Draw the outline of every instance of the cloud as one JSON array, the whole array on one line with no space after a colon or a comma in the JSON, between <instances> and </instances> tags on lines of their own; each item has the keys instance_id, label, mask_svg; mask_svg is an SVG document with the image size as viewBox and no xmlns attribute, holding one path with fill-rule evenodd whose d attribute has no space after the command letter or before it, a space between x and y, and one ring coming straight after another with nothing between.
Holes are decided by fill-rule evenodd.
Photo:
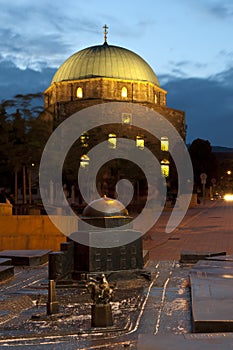
<instances>
[{"instance_id":1,"label":"cloud","mask_svg":"<svg viewBox=\"0 0 233 350\"><path fill-rule=\"evenodd\" d=\"M209 9L210 13L217 17L221 19L226 19L224 18L232 17L233 15L233 6L232 2L225 1L225 4L223 0L220 1L222 2L217 2L214 4L209 4Z\"/></svg>"},{"instance_id":2,"label":"cloud","mask_svg":"<svg viewBox=\"0 0 233 350\"><path fill-rule=\"evenodd\" d=\"M172 108L184 110L186 114L186 122L188 127L187 132L187 141L190 142L196 138L208 139L213 145L219 145L233 147L233 120L232 122L233 108L232 102L233 90L232 82L233 76L233 68L230 69L208 79L194 78L180 78L169 76L163 76L159 79L167 82L162 86L168 91L167 104Z\"/></svg>"},{"instance_id":3,"label":"cloud","mask_svg":"<svg viewBox=\"0 0 233 350\"><path fill-rule=\"evenodd\" d=\"M11 98L17 94L24 94L42 92L49 86L52 78L56 70L51 68L45 68L40 71L36 71L28 68L24 70L20 69L10 61L0 61L0 74L1 78L0 83L0 101Z\"/></svg>"},{"instance_id":4,"label":"cloud","mask_svg":"<svg viewBox=\"0 0 233 350\"><path fill-rule=\"evenodd\" d=\"M13 4L4 0L4 11L0 11L0 50L2 57L6 60L10 60L16 64L19 68L24 68L41 69L46 66L49 67L56 67L74 52L75 48L79 49L82 44L82 35L84 32L86 37L98 36L99 20L90 19L88 13L83 13L80 9L76 2L69 0L65 1L61 1L57 4L50 3L49 6L47 1L32 2L27 0L20 0ZM73 11L70 11L71 4Z\"/></svg>"}]
</instances>

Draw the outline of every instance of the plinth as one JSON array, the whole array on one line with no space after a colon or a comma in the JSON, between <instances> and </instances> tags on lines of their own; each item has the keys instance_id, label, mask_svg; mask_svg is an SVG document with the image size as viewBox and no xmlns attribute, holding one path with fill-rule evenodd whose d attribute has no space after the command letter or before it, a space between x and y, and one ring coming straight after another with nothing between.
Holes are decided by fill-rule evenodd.
<instances>
[{"instance_id":1,"label":"plinth","mask_svg":"<svg viewBox=\"0 0 233 350\"><path fill-rule=\"evenodd\" d=\"M113 325L113 319L112 315L111 304L107 303L109 304L96 304L92 305L91 314L92 318L91 319L91 326L94 327L108 327Z\"/></svg>"}]
</instances>

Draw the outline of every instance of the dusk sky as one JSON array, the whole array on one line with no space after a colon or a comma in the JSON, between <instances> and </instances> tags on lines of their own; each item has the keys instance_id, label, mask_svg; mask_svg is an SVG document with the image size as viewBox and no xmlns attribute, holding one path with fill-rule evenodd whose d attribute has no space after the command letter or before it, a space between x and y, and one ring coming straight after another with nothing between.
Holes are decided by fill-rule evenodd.
<instances>
[{"instance_id":1,"label":"dusk sky","mask_svg":"<svg viewBox=\"0 0 233 350\"><path fill-rule=\"evenodd\" d=\"M105 23L109 26L108 43L127 48L137 53L147 61L158 76L162 88L168 90L167 103L169 107L180 109L186 111L187 135L188 144L198 137L209 141L214 145L233 147L233 18L233 0L156 0L132 1L126 0L110 1L102 0L96 1L58 0L54 2L47 0L34 1L28 0L0 0L1 7L0 22L0 100L11 98L16 94L43 91L48 87L57 68L72 54L86 47L103 43L103 31L102 27Z\"/></svg>"}]
</instances>

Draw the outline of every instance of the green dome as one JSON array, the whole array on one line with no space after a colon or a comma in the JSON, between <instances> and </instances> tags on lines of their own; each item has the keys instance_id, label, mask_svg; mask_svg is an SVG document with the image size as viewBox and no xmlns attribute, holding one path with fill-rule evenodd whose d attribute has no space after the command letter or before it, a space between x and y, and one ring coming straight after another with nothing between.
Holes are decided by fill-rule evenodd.
<instances>
[{"instance_id":1,"label":"green dome","mask_svg":"<svg viewBox=\"0 0 233 350\"><path fill-rule=\"evenodd\" d=\"M128 80L144 81L149 82L159 86L159 81L152 69L146 62L145 60L135 53L127 49L111 45L104 43L103 45L99 45L86 48L74 54L70 57L59 67L52 80L52 83L56 82L103 77Z\"/></svg>"}]
</instances>

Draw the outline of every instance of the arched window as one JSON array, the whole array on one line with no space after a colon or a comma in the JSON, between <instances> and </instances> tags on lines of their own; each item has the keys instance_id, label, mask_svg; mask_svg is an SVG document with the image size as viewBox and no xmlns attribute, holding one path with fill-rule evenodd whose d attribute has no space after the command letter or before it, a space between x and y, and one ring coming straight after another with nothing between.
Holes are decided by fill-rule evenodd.
<instances>
[{"instance_id":1,"label":"arched window","mask_svg":"<svg viewBox=\"0 0 233 350\"><path fill-rule=\"evenodd\" d=\"M141 136L136 136L136 147L137 147L142 150L144 149L144 138Z\"/></svg>"},{"instance_id":2,"label":"arched window","mask_svg":"<svg viewBox=\"0 0 233 350\"><path fill-rule=\"evenodd\" d=\"M158 100L158 98L156 94L154 96L154 103L157 104Z\"/></svg>"},{"instance_id":3,"label":"arched window","mask_svg":"<svg viewBox=\"0 0 233 350\"><path fill-rule=\"evenodd\" d=\"M108 140L109 148L114 149L116 149L117 143L117 141L116 134L109 134L108 136Z\"/></svg>"},{"instance_id":4,"label":"arched window","mask_svg":"<svg viewBox=\"0 0 233 350\"><path fill-rule=\"evenodd\" d=\"M169 151L169 142L168 138L164 136L165 137L161 137L161 150L164 151Z\"/></svg>"},{"instance_id":5,"label":"arched window","mask_svg":"<svg viewBox=\"0 0 233 350\"><path fill-rule=\"evenodd\" d=\"M89 136L87 132L83 133L80 137L80 139L82 146L83 147L88 147L88 144Z\"/></svg>"},{"instance_id":6,"label":"arched window","mask_svg":"<svg viewBox=\"0 0 233 350\"><path fill-rule=\"evenodd\" d=\"M123 87L121 91L121 96L124 98L128 97L127 96L127 88L125 87Z\"/></svg>"},{"instance_id":7,"label":"arched window","mask_svg":"<svg viewBox=\"0 0 233 350\"><path fill-rule=\"evenodd\" d=\"M90 159L87 155L83 154L85 155L81 156L80 161L80 166L81 168L85 168L88 167Z\"/></svg>"},{"instance_id":8,"label":"arched window","mask_svg":"<svg viewBox=\"0 0 233 350\"><path fill-rule=\"evenodd\" d=\"M163 159L161 162L161 171L163 176L167 178L168 176L169 178L169 166L170 162L166 159Z\"/></svg>"},{"instance_id":9,"label":"arched window","mask_svg":"<svg viewBox=\"0 0 233 350\"><path fill-rule=\"evenodd\" d=\"M82 98L83 96L83 89L80 87L78 87L76 92L76 96L79 98Z\"/></svg>"}]
</instances>

